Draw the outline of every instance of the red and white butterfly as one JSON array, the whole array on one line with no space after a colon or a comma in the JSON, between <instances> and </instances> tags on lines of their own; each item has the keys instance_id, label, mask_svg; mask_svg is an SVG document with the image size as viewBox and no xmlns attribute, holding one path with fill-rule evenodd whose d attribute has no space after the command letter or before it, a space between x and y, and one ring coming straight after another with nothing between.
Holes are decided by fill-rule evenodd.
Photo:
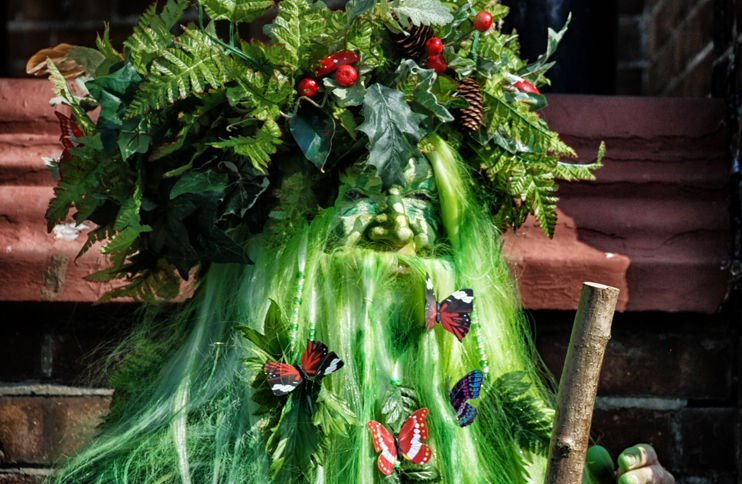
<instances>
[{"instance_id":1,"label":"red and white butterfly","mask_svg":"<svg viewBox=\"0 0 742 484\"><path fill-rule=\"evenodd\" d=\"M274 395L282 396L291 392L303 381L307 379L315 380L332 373L341 368L345 363L333 352L328 353L328 347L321 342L309 340L300 364L296 366L284 363L280 363L269 360L264 366L264 371L268 378L268 382Z\"/></svg>"},{"instance_id":2,"label":"red and white butterfly","mask_svg":"<svg viewBox=\"0 0 742 484\"><path fill-rule=\"evenodd\" d=\"M441 303L436 300L433 290L433 284L428 274L426 272L426 302L425 306L426 324L427 330L430 331L435 326L436 322L440 322L444 329L452 333L461 341L469 333L471 322L470 314L473 310L473 304L474 294L472 289L462 289L455 292Z\"/></svg>"},{"instance_id":3,"label":"red and white butterfly","mask_svg":"<svg viewBox=\"0 0 742 484\"><path fill-rule=\"evenodd\" d=\"M55 110L55 115L58 117L62 134L60 138L64 149L60 158L60 162L68 160L71 158L70 149L76 147L80 144L77 140L85 136L84 132L80 129L74 121L65 115Z\"/></svg>"},{"instance_id":4,"label":"red and white butterfly","mask_svg":"<svg viewBox=\"0 0 742 484\"><path fill-rule=\"evenodd\" d=\"M382 473L388 476L392 473L400 454L415 464L422 465L428 463L433 455L430 447L422 443L428 439L428 430L426 418L429 413L428 409L424 408L416 411L409 417L402 427L398 437L393 435L381 424L375 421L369 421L368 426L371 431L376 452L381 452L378 458L378 466Z\"/></svg>"}]
</instances>

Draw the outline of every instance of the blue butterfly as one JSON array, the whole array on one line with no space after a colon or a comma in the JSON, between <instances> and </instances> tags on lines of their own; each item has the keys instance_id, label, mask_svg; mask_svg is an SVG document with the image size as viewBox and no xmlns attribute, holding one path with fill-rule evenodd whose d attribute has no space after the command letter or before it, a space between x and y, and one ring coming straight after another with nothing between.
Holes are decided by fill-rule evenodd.
<instances>
[{"instance_id":1,"label":"blue butterfly","mask_svg":"<svg viewBox=\"0 0 742 484\"><path fill-rule=\"evenodd\" d=\"M468 403L467 400L479 398L484 377L484 372L480 370L473 370L458 381L449 394L449 400L455 412L460 427L464 427L470 425L474 420L478 412L477 408ZM447 383L447 389L450 385L450 377Z\"/></svg>"}]
</instances>

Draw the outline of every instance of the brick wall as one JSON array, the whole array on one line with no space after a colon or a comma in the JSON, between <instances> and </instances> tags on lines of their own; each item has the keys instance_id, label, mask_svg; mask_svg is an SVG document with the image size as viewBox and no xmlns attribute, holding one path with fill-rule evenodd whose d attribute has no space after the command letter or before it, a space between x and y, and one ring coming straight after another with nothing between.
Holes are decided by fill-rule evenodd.
<instances>
[{"instance_id":1,"label":"brick wall","mask_svg":"<svg viewBox=\"0 0 742 484\"><path fill-rule=\"evenodd\" d=\"M711 94L713 56L714 8L715 0L619 0L619 31L616 93L620 95L640 95L686 97L707 96Z\"/></svg>"},{"instance_id":2,"label":"brick wall","mask_svg":"<svg viewBox=\"0 0 742 484\"><path fill-rule=\"evenodd\" d=\"M593 421L592 434L594 441L607 447L615 457L624 447L645 441L655 447L661 461L676 477L678 484L738 483L737 454L738 419L736 358L738 337L735 319L727 315L675 314L652 312L616 314L604 362ZM557 376L561 373L568 345L574 313L539 311L532 313L535 321L537 347L549 369Z\"/></svg>"},{"instance_id":3,"label":"brick wall","mask_svg":"<svg viewBox=\"0 0 742 484\"><path fill-rule=\"evenodd\" d=\"M619 16L616 95L705 96L710 93L711 83L713 16L713 0L619 0ZM102 30L105 21L110 22L112 42L118 46L129 35L139 16L152 2L148 0L112 0L108 1L86 0L6 0L3 13L6 17L7 55L1 57L5 64L0 63L0 77L24 77L26 60L38 50L63 42L93 47L97 32ZM244 37L260 36L260 26L251 29L245 28L243 32ZM341 7L343 0L332 1L333 7ZM3 32L0 28L0 50L3 46ZM195 10L190 15L195 18Z\"/></svg>"},{"instance_id":4,"label":"brick wall","mask_svg":"<svg viewBox=\"0 0 742 484\"><path fill-rule=\"evenodd\" d=\"M662 462L676 475L678 484L723 484L737 482L737 375L736 362L738 334L733 319L726 315L680 314L641 312L616 315L602 373L592 430L593 440L607 447L615 457L624 447L645 441L655 446ZM89 440L96 424L107 411L111 393L97 381L85 377L131 326L136 306L132 304L109 304L101 307L68 303L6 303L0 303L0 311L5 315L0 324L0 484L27 484L40 482L49 472L49 466ZM563 365L574 316L572 311L536 311L531 314L538 349L550 370L558 377Z\"/></svg>"}]
</instances>

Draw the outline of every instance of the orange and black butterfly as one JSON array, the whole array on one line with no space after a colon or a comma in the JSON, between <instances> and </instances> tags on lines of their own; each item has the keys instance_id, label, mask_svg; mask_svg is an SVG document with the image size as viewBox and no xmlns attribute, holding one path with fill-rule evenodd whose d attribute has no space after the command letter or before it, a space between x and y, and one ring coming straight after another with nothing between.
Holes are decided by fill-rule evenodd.
<instances>
[{"instance_id":1,"label":"orange and black butterfly","mask_svg":"<svg viewBox=\"0 0 742 484\"><path fill-rule=\"evenodd\" d=\"M305 380L317 380L336 371L344 365L343 361L333 352L328 353L328 347L321 342L309 340L300 364L296 366L284 363L280 363L269 360L264 366L264 371L268 378L268 382L274 395L281 396L288 394L296 388Z\"/></svg>"},{"instance_id":2,"label":"orange and black butterfly","mask_svg":"<svg viewBox=\"0 0 742 484\"><path fill-rule=\"evenodd\" d=\"M438 321L444 329L452 333L461 341L468 334L471 324L471 320L470 313L473 312L473 304L474 294L472 289L462 289L455 292L440 303L437 300L433 291L433 284L428 274L426 274L426 302L425 306L426 324L427 330L430 331Z\"/></svg>"},{"instance_id":3,"label":"orange and black butterfly","mask_svg":"<svg viewBox=\"0 0 742 484\"><path fill-rule=\"evenodd\" d=\"M393 436L381 423L374 421L369 421L367 425L372 432L372 437L376 452L381 452L378 458L378 466L381 472L388 476L392 473L400 454L415 464L422 465L428 463L432 456L431 448L424 443L428 438L428 430L426 418L429 413L428 409L424 408L416 411L407 419L400 431L398 436Z\"/></svg>"}]
</instances>

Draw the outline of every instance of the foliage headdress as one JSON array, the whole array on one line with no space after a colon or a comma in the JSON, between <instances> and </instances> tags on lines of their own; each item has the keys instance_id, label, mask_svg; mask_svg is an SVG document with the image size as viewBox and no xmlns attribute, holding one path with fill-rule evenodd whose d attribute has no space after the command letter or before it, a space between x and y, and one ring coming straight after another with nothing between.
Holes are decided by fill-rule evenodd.
<instances>
[{"instance_id":1,"label":"foliage headdress","mask_svg":"<svg viewBox=\"0 0 742 484\"><path fill-rule=\"evenodd\" d=\"M105 242L100 251L110 255L111 266L88 277L99 282L127 278L128 283L104 295L104 300L127 295L142 300L174 297L189 274L213 262L251 263L243 244L255 234L268 233L270 244L281 244L301 219L309 219L331 202L338 171L359 159L375 168L384 185L404 184L402 173L408 160L432 152L441 140L455 147L470 166L477 196L499 229L516 228L532 213L549 237L555 228L556 179L588 179L601 160L587 165L562 163L559 157L576 156L535 112L547 103L536 87L550 83L544 74L552 64L548 61L565 31L549 31L548 50L531 64L520 59L517 36L497 30L509 9L495 1L457 0L350 0L344 11L330 11L322 1L281 0L276 18L263 29L273 43L239 39L237 24L255 20L273 6L273 0L199 0L197 22L179 26L189 6L188 0L169 0L160 13L153 4L144 14L120 54L111 44L107 26L95 49L73 47L54 60L44 60L60 102L72 106L72 126L78 134L62 137L67 149L58 163L61 179L47 213L49 228L64 220L73 207L76 221L91 220L96 224L81 252L97 241ZM80 96L74 95L63 74L75 75ZM99 106L99 117L94 122L87 112ZM219 39L217 26L229 32Z\"/></svg>"}]
</instances>

